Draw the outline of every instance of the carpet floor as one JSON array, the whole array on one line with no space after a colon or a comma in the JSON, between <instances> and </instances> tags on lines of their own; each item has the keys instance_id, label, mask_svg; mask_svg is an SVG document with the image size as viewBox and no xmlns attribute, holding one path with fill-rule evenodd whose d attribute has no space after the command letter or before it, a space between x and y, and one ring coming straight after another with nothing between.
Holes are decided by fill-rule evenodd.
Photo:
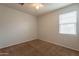
<instances>
[{"instance_id":1,"label":"carpet floor","mask_svg":"<svg viewBox=\"0 0 79 59\"><path fill-rule=\"evenodd\" d=\"M79 51L77 51L63 47L53 44L51 44L51 43L40 40L36 39L37 40L34 40L20 44L19 44L12 46L1 49L0 50L0 55L3 56L79 56Z\"/></svg>"}]
</instances>

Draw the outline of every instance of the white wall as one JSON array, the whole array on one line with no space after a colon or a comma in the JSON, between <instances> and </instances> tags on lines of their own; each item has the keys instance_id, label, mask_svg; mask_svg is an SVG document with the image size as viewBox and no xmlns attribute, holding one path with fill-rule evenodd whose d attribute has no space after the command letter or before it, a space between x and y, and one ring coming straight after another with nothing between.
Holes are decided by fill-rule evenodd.
<instances>
[{"instance_id":1,"label":"white wall","mask_svg":"<svg viewBox=\"0 0 79 59\"><path fill-rule=\"evenodd\" d=\"M35 39L37 39L37 21L36 17L22 12L17 10L13 9L0 5L0 48L2 48L13 45L28 41Z\"/></svg>"},{"instance_id":2,"label":"white wall","mask_svg":"<svg viewBox=\"0 0 79 59\"><path fill-rule=\"evenodd\" d=\"M60 9L49 13L44 15L39 16L38 19L38 21L39 25L38 23L39 27L39 32L38 36L39 34L39 39L50 42L55 44L69 48L76 50L78 50L79 52L79 37L78 39L79 35L79 29L78 31L79 27L79 23L77 23L77 35L71 35L59 34L58 30L59 32L59 14L70 12L76 10L78 13L78 15L79 17L79 12L77 11L79 11L79 6L78 8L79 4L73 4L73 5ZM79 21L79 18L76 20Z\"/></svg>"}]
</instances>

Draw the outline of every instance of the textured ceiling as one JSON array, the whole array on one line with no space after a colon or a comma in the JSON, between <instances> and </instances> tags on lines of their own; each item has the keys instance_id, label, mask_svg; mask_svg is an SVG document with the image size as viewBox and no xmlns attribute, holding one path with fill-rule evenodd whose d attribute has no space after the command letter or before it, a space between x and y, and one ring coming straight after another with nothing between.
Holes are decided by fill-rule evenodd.
<instances>
[{"instance_id":1,"label":"textured ceiling","mask_svg":"<svg viewBox=\"0 0 79 59\"><path fill-rule=\"evenodd\" d=\"M38 10L37 10L34 8L33 8L31 4L33 3L25 3L22 7L20 4L16 3L6 3L4 4L0 4L3 5L8 6L8 7L16 9L30 14L33 15L37 16L48 12L53 11L60 8L64 7L71 4L72 3L42 3L46 6L42 8L41 8Z\"/></svg>"}]
</instances>

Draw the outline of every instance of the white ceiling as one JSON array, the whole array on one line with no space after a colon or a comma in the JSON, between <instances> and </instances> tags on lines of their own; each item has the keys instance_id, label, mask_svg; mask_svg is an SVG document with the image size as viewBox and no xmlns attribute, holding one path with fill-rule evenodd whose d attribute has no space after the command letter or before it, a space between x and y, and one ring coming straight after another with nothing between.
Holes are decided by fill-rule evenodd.
<instances>
[{"instance_id":1,"label":"white ceiling","mask_svg":"<svg viewBox=\"0 0 79 59\"><path fill-rule=\"evenodd\" d=\"M72 3L42 3L45 4L45 7L41 8L38 10L37 10L31 6L31 3L25 3L22 7L20 4L16 3L6 3L4 4L0 4L3 5L8 6L8 7L16 9L30 14L33 15L37 16L48 12L53 11L60 8L64 7L71 4Z\"/></svg>"}]
</instances>

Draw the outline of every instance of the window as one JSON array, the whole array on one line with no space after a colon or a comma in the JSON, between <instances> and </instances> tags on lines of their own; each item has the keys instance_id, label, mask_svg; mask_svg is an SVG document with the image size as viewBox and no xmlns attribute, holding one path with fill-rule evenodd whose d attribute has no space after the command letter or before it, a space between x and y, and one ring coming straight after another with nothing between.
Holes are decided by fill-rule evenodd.
<instances>
[{"instance_id":1,"label":"window","mask_svg":"<svg viewBox=\"0 0 79 59\"><path fill-rule=\"evenodd\" d=\"M71 12L59 15L59 33L64 34L76 34L76 29L77 17L77 13L78 12L75 11Z\"/></svg>"}]
</instances>

